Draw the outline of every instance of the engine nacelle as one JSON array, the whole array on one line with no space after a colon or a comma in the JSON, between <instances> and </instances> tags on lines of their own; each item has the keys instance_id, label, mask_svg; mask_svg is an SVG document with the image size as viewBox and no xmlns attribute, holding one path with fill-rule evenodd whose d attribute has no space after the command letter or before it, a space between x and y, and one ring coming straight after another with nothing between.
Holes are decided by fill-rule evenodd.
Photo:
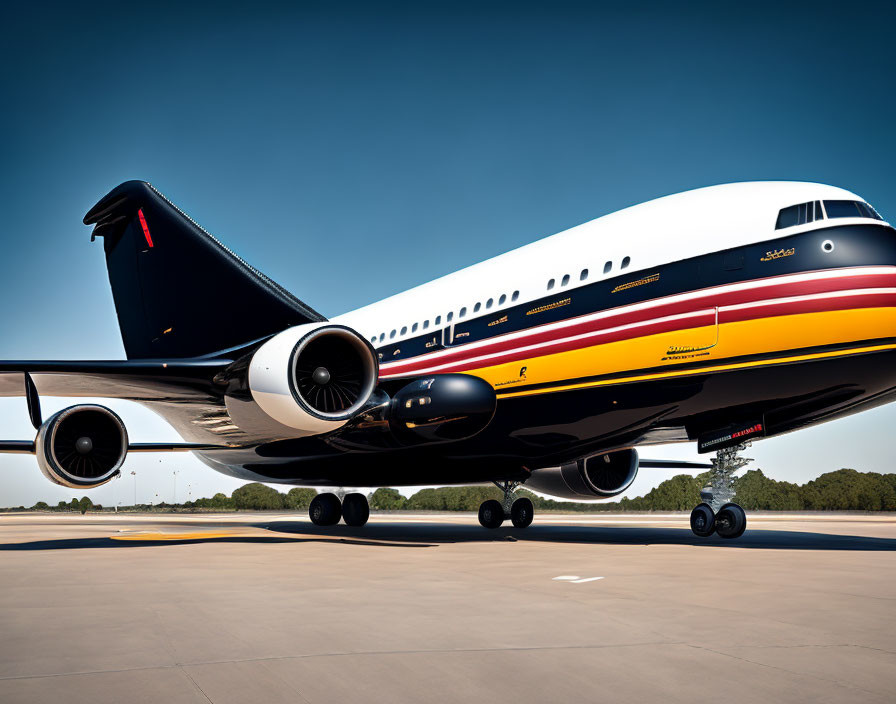
<instances>
[{"instance_id":1,"label":"engine nacelle","mask_svg":"<svg viewBox=\"0 0 896 704\"><path fill-rule=\"evenodd\" d=\"M281 424L298 431L297 435L314 435L338 429L366 405L376 387L378 379L378 364L375 352L367 341L348 327L326 323L316 323L297 326L281 332L263 344L254 354L249 364L248 383L253 400L263 412Z\"/></svg>"},{"instance_id":2,"label":"engine nacelle","mask_svg":"<svg viewBox=\"0 0 896 704\"><path fill-rule=\"evenodd\" d=\"M524 486L549 495L569 499L588 499L612 497L624 492L632 483L637 475L639 463L637 450L630 448L596 455L557 467L534 470Z\"/></svg>"},{"instance_id":3,"label":"engine nacelle","mask_svg":"<svg viewBox=\"0 0 896 704\"><path fill-rule=\"evenodd\" d=\"M118 474L128 452L128 437L126 429L120 418L108 408L99 405L83 404L67 408L55 414L44 423L39 430L35 443L36 456L42 473L51 481L59 485L71 488L94 488L106 483Z\"/></svg>"},{"instance_id":4,"label":"engine nacelle","mask_svg":"<svg viewBox=\"0 0 896 704\"><path fill-rule=\"evenodd\" d=\"M496 397L494 389L488 382L476 376L461 374L442 374L414 381L397 392L392 400L389 415L389 424L394 434L405 444L458 440L471 437L482 431L489 423L494 415L496 407Z\"/></svg>"}]
</instances>

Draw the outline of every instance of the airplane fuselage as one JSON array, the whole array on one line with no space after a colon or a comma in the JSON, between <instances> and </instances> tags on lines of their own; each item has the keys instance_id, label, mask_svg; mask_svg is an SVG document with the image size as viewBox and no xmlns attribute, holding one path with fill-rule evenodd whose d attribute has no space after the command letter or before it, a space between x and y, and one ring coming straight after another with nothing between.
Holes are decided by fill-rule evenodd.
<instances>
[{"instance_id":1,"label":"airplane fuselage","mask_svg":"<svg viewBox=\"0 0 896 704\"><path fill-rule=\"evenodd\" d=\"M392 450L383 461L352 442L352 432L296 438L276 438L239 450L204 453L204 460L219 470L242 478L290 483L343 485L455 483L501 479L525 479L529 472L617 448L695 440L726 427L760 427L762 436L774 435L892 401L896 374L896 232L853 193L809 182L722 185L656 200L605 217L332 320L364 335L377 350L380 387L390 393L420 375L455 373L475 375L489 382L498 398L494 418L482 432L464 441ZM215 437L215 427L186 428L172 420L189 440L209 441Z\"/></svg>"}]
</instances>

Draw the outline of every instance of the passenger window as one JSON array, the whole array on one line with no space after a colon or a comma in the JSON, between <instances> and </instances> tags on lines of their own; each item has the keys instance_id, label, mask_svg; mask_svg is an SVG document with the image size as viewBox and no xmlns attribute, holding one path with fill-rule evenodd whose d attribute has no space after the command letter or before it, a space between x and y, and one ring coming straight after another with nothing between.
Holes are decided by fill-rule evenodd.
<instances>
[{"instance_id":1,"label":"passenger window","mask_svg":"<svg viewBox=\"0 0 896 704\"><path fill-rule=\"evenodd\" d=\"M550 290L554 288L555 284L555 280L553 278L548 281L547 288L547 290Z\"/></svg>"},{"instance_id":2,"label":"passenger window","mask_svg":"<svg viewBox=\"0 0 896 704\"><path fill-rule=\"evenodd\" d=\"M604 275L610 272L612 268L612 261L607 261L604 266L603 271Z\"/></svg>"},{"instance_id":3,"label":"passenger window","mask_svg":"<svg viewBox=\"0 0 896 704\"><path fill-rule=\"evenodd\" d=\"M421 329L425 330L428 329L429 325L429 321L428 319L423 322L423 328Z\"/></svg>"},{"instance_id":4,"label":"passenger window","mask_svg":"<svg viewBox=\"0 0 896 704\"><path fill-rule=\"evenodd\" d=\"M568 275L564 275L561 282L561 286L564 287L568 285L570 278L571 277L567 274Z\"/></svg>"},{"instance_id":5,"label":"passenger window","mask_svg":"<svg viewBox=\"0 0 896 704\"><path fill-rule=\"evenodd\" d=\"M584 281L587 280L588 276L588 269L583 269L580 274L580 281Z\"/></svg>"},{"instance_id":6,"label":"passenger window","mask_svg":"<svg viewBox=\"0 0 896 704\"><path fill-rule=\"evenodd\" d=\"M385 337L385 333L381 333L379 337L379 341L382 342L384 341Z\"/></svg>"},{"instance_id":7,"label":"passenger window","mask_svg":"<svg viewBox=\"0 0 896 704\"><path fill-rule=\"evenodd\" d=\"M447 315L446 320L448 323L452 322L453 318L453 312L449 312Z\"/></svg>"},{"instance_id":8,"label":"passenger window","mask_svg":"<svg viewBox=\"0 0 896 704\"><path fill-rule=\"evenodd\" d=\"M499 305L503 305L506 301L507 297L506 294L502 294L499 299Z\"/></svg>"},{"instance_id":9,"label":"passenger window","mask_svg":"<svg viewBox=\"0 0 896 704\"><path fill-rule=\"evenodd\" d=\"M518 300L519 296L519 291L517 290L513 292L511 301L514 302Z\"/></svg>"},{"instance_id":10,"label":"passenger window","mask_svg":"<svg viewBox=\"0 0 896 704\"><path fill-rule=\"evenodd\" d=\"M459 317L461 318L465 317L467 310L467 308L466 307L462 307L459 312Z\"/></svg>"},{"instance_id":11,"label":"passenger window","mask_svg":"<svg viewBox=\"0 0 896 704\"><path fill-rule=\"evenodd\" d=\"M486 304L486 309L490 309L493 305L493 301L494 302L492 298L489 298Z\"/></svg>"},{"instance_id":12,"label":"passenger window","mask_svg":"<svg viewBox=\"0 0 896 704\"><path fill-rule=\"evenodd\" d=\"M418 328L418 323L414 323L411 330L412 332L416 332Z\"/></svg>"},{"instance_id":13,"label":"passenger window","mask_svg":"<svg viewBox=\"0 0 896 704\"><path fill-rule=\"evenodd\" d=\"M434 323L437 326L441 324L441 316L439 315L440 316L436 316Z\"/></svg>"},{"instance_id":14,"label":"passenger window","mask_svg":"<svg viewBox=\"0 0 896 704\"><path fill-rule=\"evenodd\" d=\"M389 338L392 339L396 336L397 332L394 328L390 333Z\"/></svg>"},{"instance_id":15,"label":"passenger window","mask_svg":"<svg viewBox=\"0 0 896 704\"><path fill-rule=\"evenodd\" d=\"M631 257L627 256L625 257L624 257L621 263L621 269L626 269L629 265L631 261Z\"/></svg>"},{"instance_id":16,"label":"passenger window","mask_svg":"<svg viewBox=\"0 0 896 704\"><path fill-rule=\"evenodd\" d=\"M401 335L405 335L407 332L407 326L403 326L400 333Z\"/></svg>"},{"instance_id":17,"label":"passenger window","mask_svg":"<svg viewBox=\"0 0 896 704\"><path fill-rule=\"evenodd\" d=\"M477 302L474 307L474 313L479 311L481 308L481 303L479 302Z\"/></svg>"}]
</instances>

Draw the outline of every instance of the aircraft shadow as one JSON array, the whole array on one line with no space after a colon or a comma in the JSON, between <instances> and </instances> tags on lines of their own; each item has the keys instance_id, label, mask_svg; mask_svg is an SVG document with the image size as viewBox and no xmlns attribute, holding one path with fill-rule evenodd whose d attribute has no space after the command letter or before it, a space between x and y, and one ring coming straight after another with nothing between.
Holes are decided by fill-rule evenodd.
<instances>
[{"instance_id":1,"label":"aircraft shadow","mask_svg":"<svg viewBox=\"0 0 896 704\"><path fill-rule=\"evenodd\" d=\"M489 531L477 525L416 522L377 522L358 528L341 525L326 527L315 526L309 522L276 520L247 524L224 521L214 524L214 528L229 526L270 530L272 535L202 536L200 531L214 529L208 524L192 525L181 522L166 524L179 533L197 530L197 538L154 539L150 536L125 540L110 537L64 538L0 544L0 551L21 551L99 548L130 548L207 543L255 543L262 544L323 542L332 544L377 547L435 547L442 544L504 541L620 545L690 545L715 549L840 550L865 551L896 551L896 539L808 532L748 529L742 537L734 540L725 540L717 536L706 539L695 537L688 528L641 526L584 526L538 525L537 522L525 530L507 526ZM165 521L161 520L152 527L165 526Z\"/></svg>"},{"instance_id":2,"label":"aircraft shadow","mask_svg":"<svg viewBox=\"0 0 896 704\"><path fill-rule=\"evenodd\" d=\"M273 521L256 525L281 533L333 536L381 541L387 540L434 545L450 543L512 541L621 545L642 545L660 544L701 546L711 548L740 549L830 550L896 551L896 539L808 532L765 530L749 530L738 539L727 540L715 535L707 539L697 537L687 528L624 526L583 526L539 525L535 523L524 530L506 526L490 531L477 525L435 523L381 522L371 523L361 528L354 528L343 525L319 527L307 522Z\"/></svg>"}]
</instances>

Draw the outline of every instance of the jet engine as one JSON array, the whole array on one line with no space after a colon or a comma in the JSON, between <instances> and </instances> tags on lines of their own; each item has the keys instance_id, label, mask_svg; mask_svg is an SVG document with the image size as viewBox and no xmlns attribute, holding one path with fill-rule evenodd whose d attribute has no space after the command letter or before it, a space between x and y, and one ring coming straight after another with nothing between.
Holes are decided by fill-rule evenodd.
<instances>
[{"instance_id":1,"label":"jet engine","mask_svg":"<svg viewBox=\"0 0 896 704\"><path fill-rule=\"evenodd\" d=\"M556 467L534 470L525 484L526 487L560 498L573 499L583 499L606 498L618 495L626 490L634 480L637 474L639 465L638 454L634 447L595 455Z\"/></svg>"},{"instance_id":2,"label":"jet engine","mask_svg":"<svg viewBox=\"0 0 896 704\"><path fill-rule=\"evenodd\" d=\"M253 400L263 412L281 424L298 431L298 435L314 435L338 429L359 412L367 403L374 391L378 378L378 364L375 352L367 341L348 327L326 323L313 323L290 328L276 335L258 348L249 363L248 384Z\"/></svg>"},{"instance_id":3,"label":"jet engine","mask_svg":"<svg viewBox=\"0 0 896 704\"><path fill-rule=\"evenodd\" d=\"M108 408L98 405L83 404L70 407L58 412L41 425L35 443L36 456L42 473L52 482L70 488L95 488L107 482L117 475L126 457L128 449L128 438L125 426L119 417Z\"/></svg>"}]
</instances>

